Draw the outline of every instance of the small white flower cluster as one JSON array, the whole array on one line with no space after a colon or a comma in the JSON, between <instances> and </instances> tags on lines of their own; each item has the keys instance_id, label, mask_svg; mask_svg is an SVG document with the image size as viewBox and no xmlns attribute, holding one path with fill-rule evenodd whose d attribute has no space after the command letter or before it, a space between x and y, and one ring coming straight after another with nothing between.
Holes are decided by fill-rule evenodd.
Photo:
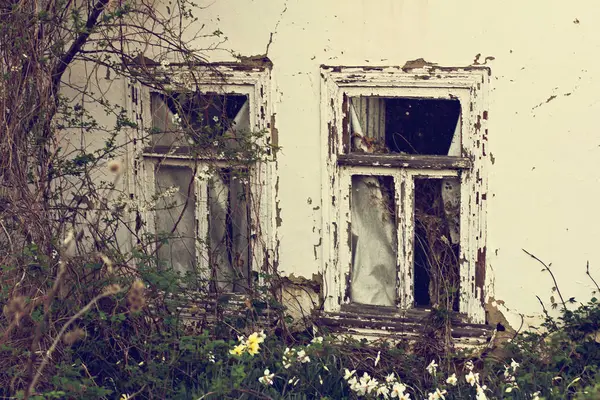
<instances>
[{"instance_id":1,"label":"small white flower cluster","mask_svg":"<svg viewBox=\"0 0 600 400\"><path fill-rule=\"evenodd\" d=\"M240 184L245 185L247 185L249 183L249 179L247 178L239 178L239 180ZM234 176L233 176L232 180L238 180L238 177ZM223 158L224 155L219 155L219 157Z\"/></svg>"},{"instance_id":2,"label":"small white flower cluster","mask_svg":"<svg viewBox=\"0 0 600 400\"><path fill-rule=\"evenodd\" d=\"M196 175L196 179L201 180L206 180L210 178L211 177L211 173L210 168L208 165L205 164L197 170Z\"/></svg>"},{"instance_id":3,"label":"small white flower cluster","mask_svg":"<svg viewBox=\"0 0 600 400\"><path fill-rule=\"evenodd\" d=\"M310 357L306 354L305 350L301 350L286 348L283 355L282 360L284 368L288 369L292 366L294 362L302 363L306 363L310 362Z\"/></svg>"},{"instance_id":4,"label":"small white flower cluster","mask_svg":"<svg viewBox=\"0 0 600 400\"><path fill-rule=\"evenodd\" d=\"M152 199L152 200L144 202L140 199L130 199L127 194L122 194L117 197L114 201L114 207L119 208L126 208L132 212L137 211L143 213L155 210L157 204L160 199L166 199L172 197L179 192L179 187L175 186L168 187L163 192L155 194Z\"/></svg>"},{"instance_id":5,"label":"small white flower cluster","mask_svg":"<svg viewBox=\"0 0 600 400\"><path fill-rule=\"evenodd\" d=\"M310 362L310 358L304 349L291 348L286 348L283 355L282 359L283 365L285 369L289 369L295 362L300 363L306 363ZM311 341L306 347L308 349L311 345L323 343L323 337L319 336L315 336ZM324 367L326 370L327 368L325 365Z\"/></svg>"},{"instance_id":6,"label":"small white flower cluster","mask_svg":"<svg viewBox=\"0 0 600 400\"><path fill-rule=\"evenodd\" d=\"M192 74L193 73L187 72L178 71L174 71L170 76L172 83L176 85L188 88L193 88L195 84L196 80Z\"/></svg>"},{"instance_id":7,"label":"small white flower cluster","mask_svg":"<svg viewBox=\"0 0 600 400\"><path fill-rule=\"evenodd\" d=\"M166 71L169 69L170 63L168 60L164 59L160 61L160 69Z\"/></svg>"},{"instance_id":8,"label":"small white flower cluster","mask_svg":"<svg viewBox=\"0 0 600 400\"><path fill-rule=\"evenodd\" d=\"M519 388L515 378L514 374L520 365L512 358L510 366L505 366L505 370L503 374L507 386L505 390L506 393L510 393L514 390Z\"/></svg>"},{"instance_id":9,"label":"small white flower cluster","mask_svg":"<svg viewBox=\"0 0 600 400\"><path fill-rule=\"evenodd\" d=\"M173 124L177 125L175 126L180 126L182 121L180 116L176 113L174 115L173 113L172 120Z\"/></svg>"},{"instance_id":10,"label":"small white flower cluster","mask_svg":"<svg viewBox=\"0 0 600 400\"><path fill-rule=\"evenodd\" d=\"M400 400L410 400L410 394L406 392L406 385L398 381L394 373L392 373L385 378L385 382L379 382L376 378L372 377L366 372L359 378L355 377L356 371L345 369L344 379L346 380L349 385L351 390L355 392L358 396L365 396L368 394L372 394L385 399L392 398L396 398Z\"/></svg>"},{"instance_id":11,"label":"small white flower cluster","mask_svg":"<svg viewBox=\"0 0 600 400\"><path fill-rule=\"evenodd\" d=\"M323 337L321 336L316 336L311 340L311 344L322 344L323 342Z\"/></svg>"},{"instance_id":12,"label":"small white flower cluster","mask_svg":"<svg viewBox=\"0 0 600 400\"><path fill-rule=\"evenodd\" d=\"M274 373L270 373L270 370L269 369L265 369L263 376L259 377L258 380L260 383L266 385L266 386L273 385L275 375Z\"/></svg>"}]
</instances>

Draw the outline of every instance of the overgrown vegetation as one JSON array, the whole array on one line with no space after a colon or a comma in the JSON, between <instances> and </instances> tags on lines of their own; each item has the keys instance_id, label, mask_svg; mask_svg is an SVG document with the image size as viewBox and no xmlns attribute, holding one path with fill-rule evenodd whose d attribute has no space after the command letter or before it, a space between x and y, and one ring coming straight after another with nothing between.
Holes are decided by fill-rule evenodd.
<instances>
[{"instance_id":1,"label":"overgrown vegetation","mask_svg":"<svg viewBox=\"0 0 600 400\"><path fill-rule=\"evenodd\" d=\"M260 131L223 135L225 119L198 125L198 115L186 112L189 100L181 91L195 92L201 79L197 74L204 50L187 46L204 37L219 43L223 33L188 32L196 19L186 1L168 2L105 0L88 1L44 0L3 3L0 8L0 303L3 312L0 318L0 395L4 398L126 399L333 398L461 399L466 398L562 399L567 398L590 399L599 398L600 308L597 298L575 307L575 299L564 299L555 281L555 291L560 301L550 301L562 314L556 319L548 312L540 330L517 334L503 349L489 348L483 353L462 353L451 347L449 323L454 307L455 277L447 282L433 318L423 332L442 331L440 335L423 335L414 342L367 342L328 336L326 327L290 332L278 292L280 283L272 265L262 263L260 276L252 277L242 296L226 295L211 287L206 277L182 273L157 255L176 236L174 231L157 234L147 231L145 219L170 192L158 193L151 199L131 198L129 177L123 174L132 139L156 134L151 126L143 128L121 101L111 98L111 85L146 85L163 94L176 113L176 123L184 128L187 146L194 157L222 154L218 160L234 159L226 167L248 172L256 161L267 162L275 150ZM166 67L175 63L188 71L186 82L175 82Z\"/></svg>"}]
</instances>

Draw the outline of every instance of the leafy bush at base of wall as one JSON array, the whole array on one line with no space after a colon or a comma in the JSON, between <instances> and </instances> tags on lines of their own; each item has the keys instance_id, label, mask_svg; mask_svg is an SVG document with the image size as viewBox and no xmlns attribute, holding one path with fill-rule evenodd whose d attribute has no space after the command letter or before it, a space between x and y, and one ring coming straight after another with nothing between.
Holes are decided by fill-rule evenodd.
<instances>
[{"instance_id":1,"label":"leafy bush at base of wall","mask_svg":"<svg viewBox=\"0 0 600 400\"><path fill-rule=\"evenodd\" d=\"M154 321L149 316L157 317L156 312L106 314L99 310L92 311L80 322L86 335L63 349L60 362L52 367L52 376L32 398L39 399L62 398L91 399L350 399L358 398L437 399L595 399L600 397L600 348L596 329L600 315L598 302L594 298L589 303L563 313L559 319L547 318L542 331L521 333L500 351L479 355L455 352L445 357L426 359L414 353L408 343L368 342L320 335L308 331L284 337L281 329L260 331L249 328L230 329L237 321L223 321L197 334L189 334L182 319L168 320L167 312ZM8 368L2 371L3 380L8 379L12 371ZM9 395L5 387L0 392Z\"/></svg>"}]
</instances>

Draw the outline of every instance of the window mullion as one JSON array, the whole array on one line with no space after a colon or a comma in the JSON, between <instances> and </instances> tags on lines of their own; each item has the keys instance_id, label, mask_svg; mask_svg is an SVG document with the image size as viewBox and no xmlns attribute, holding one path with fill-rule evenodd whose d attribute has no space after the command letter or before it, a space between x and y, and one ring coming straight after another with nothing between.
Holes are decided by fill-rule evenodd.
<instances>
[{"instance_id":1,"label":"window mullion","mask_svg":"<svg viewBox=\"0 0 600 400\"><path fill-rule=\"evenodd\" d=\"M209 215L208 202L208 181L206 177L199 177L198 173L202 165L199 165L196 169L196 174L194 177L194 181L196 196L195 212L196 226L196 244L195 248L196 252L197 268L199 277L209 283L211 276L209 254L209 250L210 246L208 234Z\"/></svg>"},{"instance_id":2,"label":"window mullion","mask_svg":"<svg viewBox=\"0 0 600 400\"><path fill-rule=\"evenodd\" d=\"M351 204L352 170L347 168L342 168L339 181L341 195L340 210L340 225L338 228L338 234L340 257L339 259L340 267L340 275L338 281L338 292L340 296L340 304L351 304L350 292L350 288L352 276L352 252L351 243L352 239L351 214ZM340 232L348 232L344 235L341 235ZM339 238L345 238L348 240L340 240Z\"/></svg>"},{"instance_id":3,"label":"window mullion","mask_svg":"<svg viewBox=\"0 0 600 400\"><path fill-rule=\"evenodd\" d=\"M474 220L471 216L471 202L475 200L471 198L473 189L470 185L470 177L471 173L465 170L460 177L461 182L460 201L460 246L459 250L460 270L460 292L459 311L468 315L476 300L476 293L473 293L473 289L472 280L474 283L475 271L475 265L471 265L470 260L476 260L474 252L476 248L475 241L472 234L474 230L472 226Z\"/></svg>"},{"instance_id":4,"label":"window mullion","mask_svg":"<svg viewBox=\"0 0 600 400\"><path fill-rule=\"evenodd\" d=\"M400 229L398 229L398 255L400 268L398 277L399 283L398 292L401 308L405 310L411 308L414 302L414 270L413 266L414 232L414 183L411 173L406 169L400 169L397 174L400 184L400 190L398 191L400 210L399 214L400 220Z\"/></svg>"},{"instance_id":5,"label":"window mullion","mask_svg":"<svg viewBox=\"0 0 600 400\"><path fill-rule=\"evenodd\" d=\"M143 189L137 199L137 203L140 208L140 213L142 218L145 223L142 226L142 233L156 235L155 210L157 205L156 192L156 184L155 171L156 165L154 160L142 157L141 166L142 170L138 172L136 179L141 179L141 185ZM152 243L152 252L156 252L156 243Z\"/></svg>"}]
</instances>

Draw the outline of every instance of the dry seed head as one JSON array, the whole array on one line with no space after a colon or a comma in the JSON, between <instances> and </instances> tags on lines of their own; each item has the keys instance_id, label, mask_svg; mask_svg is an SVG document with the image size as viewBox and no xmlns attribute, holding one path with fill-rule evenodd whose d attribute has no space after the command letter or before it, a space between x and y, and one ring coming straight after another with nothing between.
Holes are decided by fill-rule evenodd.
<instances>
[{"instance_id":1,"label":"dry seed head","mask_svg":"<svg viewBox=\"0 0 600 400\"><path fill-rule=\"evenodd\" d=\"M118 284L111 284L104 289L103 293L106 295L110 295L118 293L122 290L120 285Z\"/></svg>"},{"instance_id":2,"label":"dry seed head","mask_svg":"<svg viewBox=\"0 0 600 400\"><path fill-rule=\"evenodd\" d=\"M144 283L140 279L136 279L133 283L130 289L128 296L128 303L132 312L136 312L141 310L145 304L145 299L144 295L145 287Z\"/></svg>"},{"instance_id":3,"label":"dry seed head","mask_svg":"<svg viewBox=\"0 0 600 400\"><path fill-rule=\"evenodd\" d=\"M106 266L109 273L112 273L113 271L113 264L111 260L105 255L101 253L99 254L101 259Z\"/></svg>"},{"instance_id":4,"label":"dry seed head","mask_svg":"<svg viewBox=\"0 0 600 400\"><path fill-rule=\"evenodd\" d=\"M11 299L3 308L3 313L6 318L10 320L14 318L17 324L25 312L25 308L26 304L25 297L21 296L18 296Z\"/></svg>"},{"instance_id":5,"label":"dry seed head","mask_svg":"<svg viewBox=\"0 0 600 400\"><path fill-rule=\"evenodd\" d=\"M109 171L115 174L119 175L122 171L122 163L118 160L116 160L112 159L114 160L110 160L107 164Z\"/></svg>"},{"instance_id":6,"label":"dry seed head","mask_svg":"<svg viewBox=\"0 0 600 400\"><path fill-rule=\"evenodd\" d=\"M69 346L73 344L77 341L85 337L86 335L85 331L80 328L75 328L63 336L63 340L65 344L69 345Z\"/></svg>"}]
</instances>

